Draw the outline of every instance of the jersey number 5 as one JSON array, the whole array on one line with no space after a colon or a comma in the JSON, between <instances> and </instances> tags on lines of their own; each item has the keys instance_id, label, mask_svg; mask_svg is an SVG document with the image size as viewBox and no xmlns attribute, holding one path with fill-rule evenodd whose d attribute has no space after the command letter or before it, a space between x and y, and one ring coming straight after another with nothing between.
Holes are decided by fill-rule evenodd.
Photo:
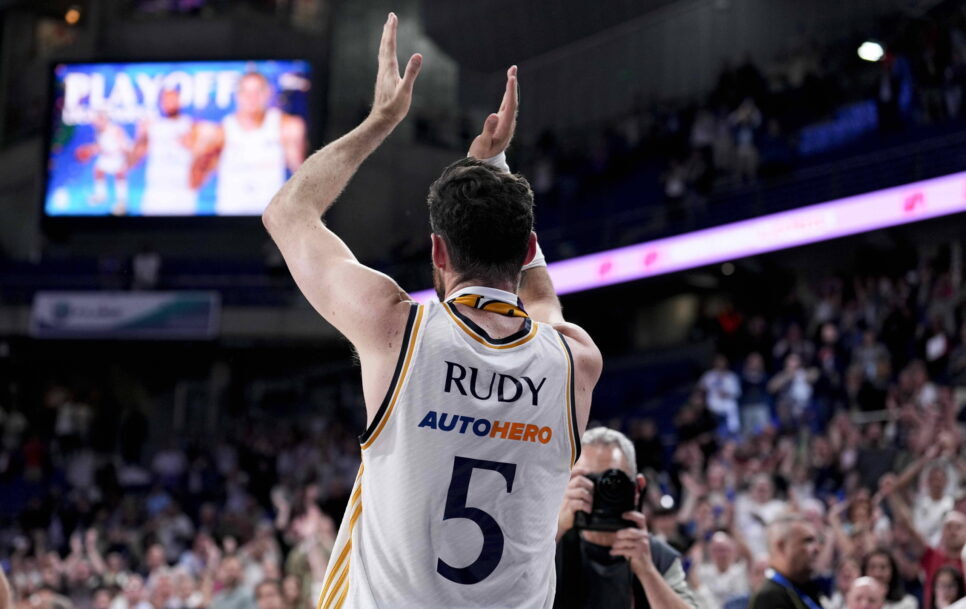
<instances>
[{"instance_id":1,"label":"jersey number 5","mask_svg":"<svg viewBox=\"0 0 966 609\"><path fill-rule=\"evenodd\" d=\"M461 584L476 584L491 575L501 561L504 547L504 534L496 520L489 514L481 509L467 506L466 504L472 471L476 468L493 470L501 474L506 481L507 493L511 492L516 470L515 464L467 458L456 456L453 473L447 496L443 519L463 518L471 520L479 526L483 535L483 545L479 557L468 566L459 568L453 567L441 559L438 559L437 572L451 581Z\"/></svg>"}]
</instances>

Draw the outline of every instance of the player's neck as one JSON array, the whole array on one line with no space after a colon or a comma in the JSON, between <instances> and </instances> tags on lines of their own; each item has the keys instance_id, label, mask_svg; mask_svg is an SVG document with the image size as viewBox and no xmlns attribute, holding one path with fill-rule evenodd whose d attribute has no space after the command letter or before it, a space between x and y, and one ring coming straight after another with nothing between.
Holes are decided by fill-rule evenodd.
<instances>
[{"instance_id":1,"label":"player's neck","mask_svg":"<svg viewBox=\"0 0 966 609\"><path fill-rule=\"evenodd\" d=\"M448 285L444 293L447 298L452 297L452 295L461 290L474 287L482 287L500 290L516 296L517 291L517 287L514 283L510 282L490 283L477 280L464 280L455 282L453 285Z\"/></svg>"},{"instance_id":2,"label":"player's neck","mask_svg":"<svg viewBox=\"0 0 966 609\"><path fill-rule=\"evenodd\" d=\"M497 314L490 311L483 310L461 304L456 304L457 309L466 317L470 319L479 326L494 339L501 339L513 335L523 329L529 320ZM508 283L499 283L483 282L478 280L456 281L445 293L447 299L452 297L460 291L477 287L495 289L507 292L507 300L516 305L516 286Z\"/></svg>"}]
</instances>

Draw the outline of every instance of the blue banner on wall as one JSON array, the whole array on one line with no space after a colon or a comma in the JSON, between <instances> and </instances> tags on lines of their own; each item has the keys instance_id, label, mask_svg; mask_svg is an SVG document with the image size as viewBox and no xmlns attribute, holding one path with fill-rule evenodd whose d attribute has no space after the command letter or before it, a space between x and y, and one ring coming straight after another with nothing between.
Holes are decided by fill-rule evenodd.
<instances>
[{"instance_id":1,"label":"blue banner on wall","mask_svg":"<svg viewBox=\"0 0 966 609\"><path fill-rule=\"evenodd\" d=\"M220 295L216 292L38 292L34 297L30 327L30 335L37 338L66 339L209 339L217 336L220 311Z\"/></svg>"}]
</instances>

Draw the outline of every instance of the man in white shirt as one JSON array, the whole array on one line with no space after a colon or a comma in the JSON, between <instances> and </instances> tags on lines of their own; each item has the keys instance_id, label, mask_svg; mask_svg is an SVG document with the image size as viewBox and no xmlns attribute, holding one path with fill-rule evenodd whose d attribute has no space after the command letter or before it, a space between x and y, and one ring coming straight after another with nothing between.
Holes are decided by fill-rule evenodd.
<instances>
[{"instance_id":1,"label":"man in white shirt","mask_svg":"<svg viewBox=\"0 0 966 609\"><path fill-rule=\"evenodd\" d=\"M713 368L705 373L699 381L699 386L705 391L707 403L710 409L719 416L723 418L728 431L733 434L737 433L740 428L740 422L738 406L738 399L741 395L741 386L738 376L729 369L729 363L725 355L719 354L714 357Z\"/></svg>"},{"instance_id":2,"label":"man in white shirt","mask_svg":"<svg viewBox=\"0 0 966 609\"><path fill-rule=\"evenodd\" d=\"M733 599L748 596L750 592L748 574L748 562L739 556L737 545L730 535L722 530L713 535L708 543L708 560L694 566L694 579L699 586L698 590L702 599L713 609L720 609Z\"/></svg>"}]
</instances>

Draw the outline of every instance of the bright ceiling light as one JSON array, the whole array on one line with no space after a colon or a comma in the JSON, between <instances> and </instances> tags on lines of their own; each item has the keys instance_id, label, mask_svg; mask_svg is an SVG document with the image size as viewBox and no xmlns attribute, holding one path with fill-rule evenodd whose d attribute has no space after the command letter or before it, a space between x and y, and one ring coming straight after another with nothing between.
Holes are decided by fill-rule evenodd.
<instances>
[{"instance_id":1,"label":"bright ceiling light","mask_svg":"<svg viewBox=\"0 0 966 609\"><path fill-rule=\"evenodd\" d=\"M865 41L858 49L858 56L865 61L875 62L880 60L884 54L884 49L879 43L871 41Z\"/></svg>"},{"instance_id":2,"label":"bright ceiling light","mask_svg":"<svg viewBox=\"0 0 966 609\"><path fill-rule=\"evenodd\" d=\"M79 7L75 5L70 7L66 13L64 18L66 23L69 25L75 25L80 21L81 13Z\"/></svg>"}]
</instances>

